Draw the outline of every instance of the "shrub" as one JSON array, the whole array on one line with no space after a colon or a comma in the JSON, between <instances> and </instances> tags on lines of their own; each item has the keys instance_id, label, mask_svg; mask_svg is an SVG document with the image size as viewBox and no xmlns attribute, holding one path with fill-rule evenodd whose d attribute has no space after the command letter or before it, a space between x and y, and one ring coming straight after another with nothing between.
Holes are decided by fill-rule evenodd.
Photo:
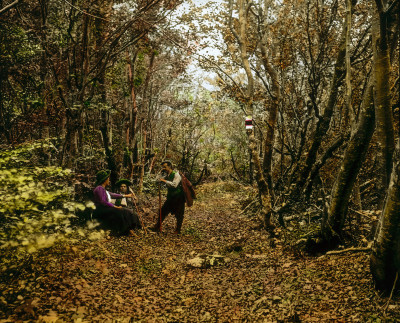
<instances>
[{"instance_id":1,"label":"shrub","mask_svg":"<svg viewBox=\"0 0 400 323\"><path fill-rule=\"evenodd\" d=\"M0 151L0 224L3 228L0 232L0 248L14 249L21 251L35 252L39 249L52 246L55 242L66 239L71 239L74 233L83 236L87 235L94 239L98 232L89 233L82 228L75 230L71 227L71 219L75 217L76 211L94 207L93 202L78 203L73 200L73 189L71 185L74 175L71 170L58 167L37 165L37 154L42 153L43 149L48 149L50 153L52 148L50 142L36 142L28 145L21 146L15 149Z\"/></svg>"}]
</instances>

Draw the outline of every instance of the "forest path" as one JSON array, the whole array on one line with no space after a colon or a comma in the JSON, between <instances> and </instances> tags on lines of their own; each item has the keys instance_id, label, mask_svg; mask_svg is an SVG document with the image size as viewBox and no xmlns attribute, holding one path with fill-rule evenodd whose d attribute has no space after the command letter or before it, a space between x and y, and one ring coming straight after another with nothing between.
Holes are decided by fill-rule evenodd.
<instances>
[{"instance_id":1,"label":"forest path","mask_svg":"<svg viewBox=\"0 0 400 323\"><path fill-rule=\"evenodd\" d=\"M368 255L364 253L314 258L294 254L284 241L282 231L273 242L264 231L254 230L257 221L241 214L238 197L244 194L245 187L235 184L213 183L204 185L198 189L199 197L192 208L187 208L181 236L174 236L175 218L170 216L165 220L162 234L138 232L138 237L114 237L95 242L82 241L42 254L32 266L30 273L26 271L24 281L33 281L29 297L23 294L16 302L12 313L8 317L13 319L35 319L45 322L67 321L86 322L109 320L143 322L258 322L354 322L375 322L375 318L382 317L387 299L381 298L374 290L368 268ZM194 268L186 262L199 254L211 255L216 253L222 256L220 262L206 268ZM392 321L400 320L400 301L394 297L385 312ZM155 197L151 202L156 211L158 203ZM145 222L149 225L154 224L154 219L146 218Z\"/></svg>"}]
</instances>

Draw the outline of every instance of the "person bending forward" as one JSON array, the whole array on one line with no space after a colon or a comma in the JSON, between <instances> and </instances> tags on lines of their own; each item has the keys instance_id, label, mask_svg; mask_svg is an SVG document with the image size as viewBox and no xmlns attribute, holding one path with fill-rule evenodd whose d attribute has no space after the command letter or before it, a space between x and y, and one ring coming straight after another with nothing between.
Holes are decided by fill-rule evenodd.
<instances>
[{"instance_id":1,"label":"person bending forward","mask_svg":"<svg viewBox=\"0 0 400 323\"><path fill-rule=\"evenodd\" d=\"M175 233L180 234L184 216L185 206L185 198L181 183L181 177L178 172L173 170L172 163L169 161L163 161L161 164L162 170L166 175L165 177L160 179L160 182L164 182L166 184L168 192L167 193L167 197L161 209L161 223L160 222L160 217L158 217L157 223L153 228L154 231L160 231L161 224L167 216L170 213L175 215L177 223Z\"/></svg>"}]
</instances>

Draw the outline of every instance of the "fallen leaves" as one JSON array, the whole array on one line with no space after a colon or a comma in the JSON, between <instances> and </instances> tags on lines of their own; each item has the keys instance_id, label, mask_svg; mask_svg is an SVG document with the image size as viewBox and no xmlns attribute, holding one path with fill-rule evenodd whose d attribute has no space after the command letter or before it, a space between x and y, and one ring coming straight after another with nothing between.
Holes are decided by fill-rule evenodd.
<instances>
[{"instance_id":1,"label":"fallen leaves","mask_svg":"<svg viewBox=\"0 0 400 323\"><path fill-rule=\"evenodd\" d=\"M67 248L54 249L42 254L28 268L1 266L0 287L5 292L0 297L0 319L50 322L75 320L75 322L100 321L210 321L264 321L323 322L368 321L373 315L380 316L378 309L388 301L375 293L368 270L368 257L349 254L328 256L323 259L302 257L298 258L287 252L279 229L274 242L279 248L271 248L271 240L265 232L251 229L254 225L251 219L241 216L239 206L231 202L239 192L230 191L228 197L217 183L200 188L202 203L196 202L184 220L183 228L188 230L179 237L172 235L175 225L175 217L169 216L165 221L162 234L148 235L138 231L138 237L114 237L97 242L82 241ZM388 306L386 316L393 320L400 319L400 301L394 297ZM193 266L187 262L195 258L199 259L200 266ZM154 219L145 217L146 225L150 225Z\"/></svg>"}]
</instances>

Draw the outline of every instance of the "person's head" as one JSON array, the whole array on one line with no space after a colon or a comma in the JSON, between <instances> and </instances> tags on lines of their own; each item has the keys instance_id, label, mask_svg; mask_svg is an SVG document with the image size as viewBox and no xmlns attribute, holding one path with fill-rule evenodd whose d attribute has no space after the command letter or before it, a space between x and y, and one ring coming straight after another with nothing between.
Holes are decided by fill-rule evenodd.
<instances>
[{"instance_id":1,"label":"person's head","mask_svg":"<svg viewBox=\"0 0 400 323\"><path fill-rule=\"evenodd\" d=\"M129 187L133 185L132 184L129 180L125 179L120 179L116 184L116 185L121 193L128 193L129 191Z\"/></svg>"},{"instance_id":2,"label":"person's head","mask_svg":"<svg viewBox=\"0 0 400 323\"><path fill-rule=\"evenodd\" d=\"M121 184L119 188L120 192L125 193L129 192L128 191L128 186L125 184Z\"/></svg>"},{"instance_id":3,"label":"person's head","mask_svg":"<svg viewBox=\"0 0 400 323\"><path fill-rule=\"evenodd\" d=\"M109 185L110 180L110 176L111 172L110 170L100 170L96 175L96 181L95 186L101 185L105 186Z\"/></svg>"},{"instance_id":4,"label":"person's head","mask_svg":"<svg viewBox=\"0 0 400 323\"><path fill-rule=\"evenodd\" d=\"M167 173L169 174L171 173L173 169L172 164L169 160L166 160L161 163L162 171Z\"/></svg>"}]
</instances>

